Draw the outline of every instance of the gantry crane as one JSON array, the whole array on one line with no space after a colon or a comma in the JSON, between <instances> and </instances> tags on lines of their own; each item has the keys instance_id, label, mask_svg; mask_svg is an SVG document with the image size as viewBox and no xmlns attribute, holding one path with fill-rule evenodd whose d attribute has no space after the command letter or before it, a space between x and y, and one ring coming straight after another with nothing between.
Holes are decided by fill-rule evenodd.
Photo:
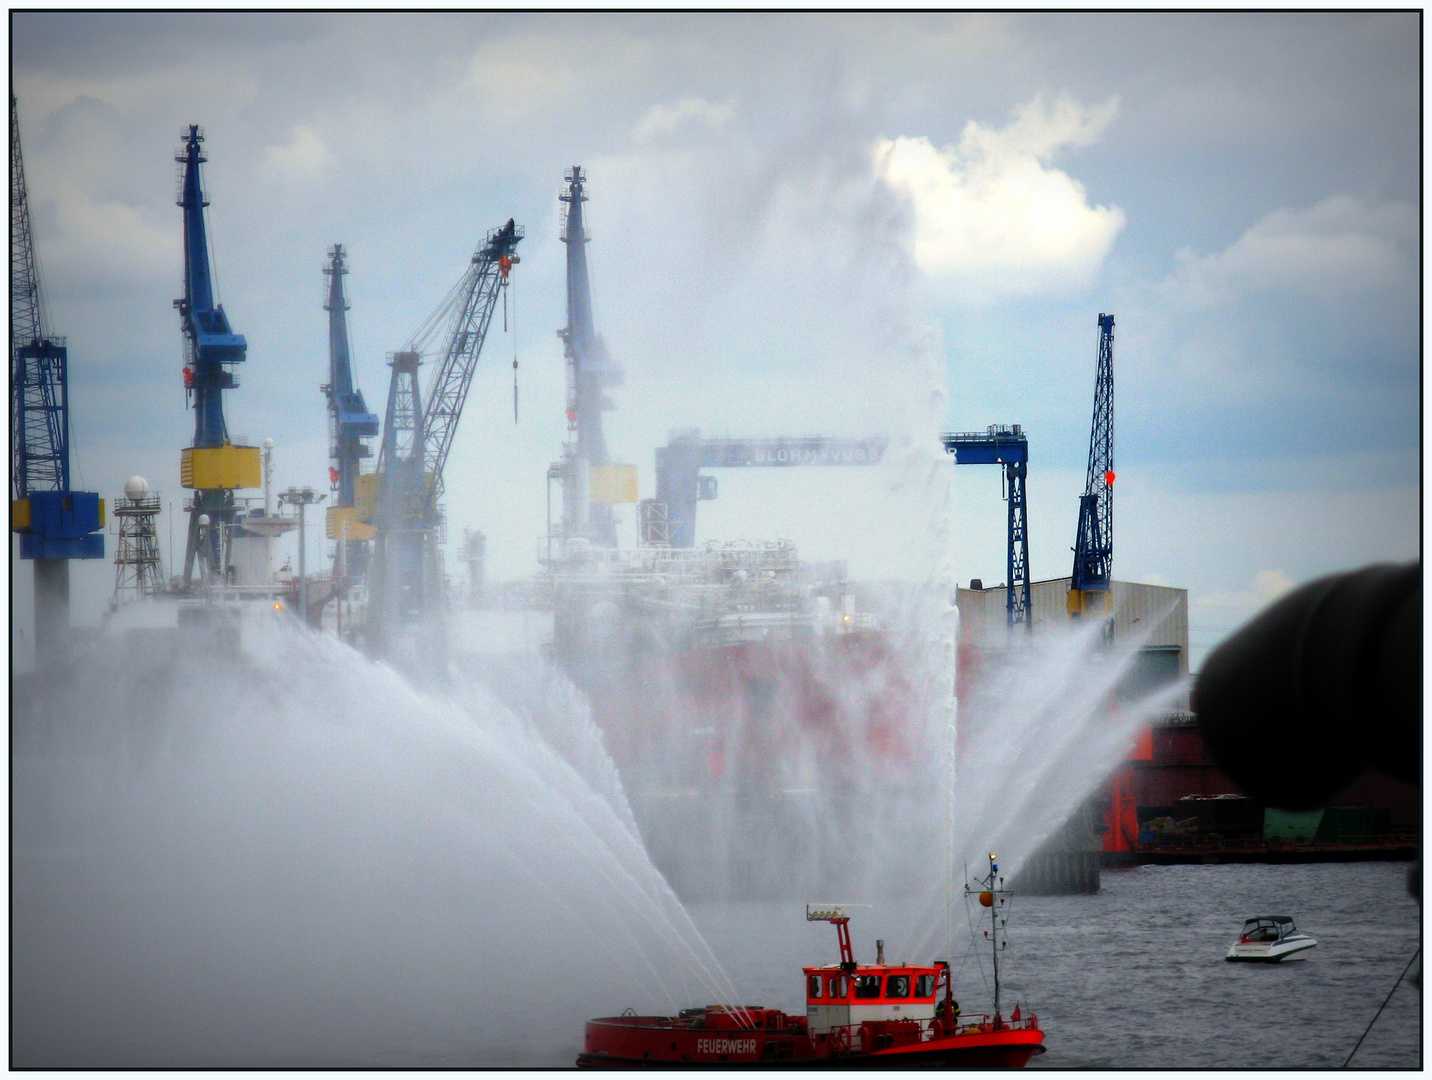
<instances>
[{"instance_id":1,"label":"gantry crane","mask_svg":"<svg viewBox=\"0 0 1432 1080\"><path fill-rule=\"evenodd\" d=\"M512 221L488 234L460 281L402 350L394 354L379 457L373 481L371 521L376 530L367 637L369 650L380 655L389 652L399 625L416 623L435 608L441 597L441 571L437 550L441 515L437 503L443 489L445 464L500 292L506 286L523 232ZM445 330L445 348L425 401L417 377L424 349ZM368 503L366 493L359 491L357 502Z\"/></svg>"},{"instance_id":2,"label":"gantry crane","mask_svg":"<svg viewBox=\"0 0 1432 1080\"><path fill-rule=\"evenodd\" d=\"M70 489L70 430L67 385L67 348L65 339L49 334L41 300L38 262L31 227L18 126L16 98L12 95L10 109L11 137L11 242L12 248L11 367L12 527L20 536L20 557L34 562L36 664L47 662L68 623L69 560L103 558L104 503L96 493Z\"/></svg>"},{"instance_id":3,"label":"gantry crane","mask_svg":"<svg viewBox=\"0 0 1432 1080\"><path fill-rule=\"evenodd\" d=\"M1025 491L1028 463L1028 439L1021 425L990 425L985 432L948 433L941 438L947 452L954 455L956 464L1000 464L1004 467L1007 508L1007 576L1006 593L1007 627L1023 624L1027 633L1033 633L1030 571L1029 570L1029 543Z\"/></svg>"},{"instance_id":4,"label":"gantry crane","mask_svg":"<svg viewBox=\"0 0 1432 1080\"><path fill-rule=\"evenodd\" d=\"M610 496L608 489L626 486L621 479L603 475L614 468L608 458L601 413L613 407L603 388L620 385L621 371L611 360L603 340L595 333L586 250L588 238L584 223L585 177L581 166L575 166L564 176L568 186L558 197L565 206L560 238L566 245L567 326L559 332L567 361L567 418L569 435L561 461L549 468L549 479L560 479L563 496L562 540L584 538L596 547L616 548L615 520L610 503L591 497L594 489L603 499L635 500L635 494Z\"/></svg>"},{"instance_id":5,"label":"gantry crane","mask_svg":"<svg viewBox=\"0 0 1432 1080\"><path fill-rule=\"evenodd\" d=\"M691 549L695 544L697 503L717 498L717 478L701 474L703 469L743 467L848 466L874 465L881 461L890 441L884 437L854 438L820 436L737 438L702 438L698 428L673 429L667 446L655 450L656 496L641 503L641 538L644 545Z\"/></svg>"},{"instance_id":6,"label":"gantry crane","mask_svg":"<svg viewBox=\"0 0 1432 1080\"><path fill-rule=\"evenodd\" d=\"M344 294L343 277L348 273L343 246L336 243L329 252L330 261L324 272L329 278L328 298L325 307L329 314L329 382L320 387L328 402L331 465L330 476L334 499L327 511L327 538L339 542L335 560L345 579L360 577L366 570L369 543L373 538L373 527L356 519L355 496L361 461L371 455L365 439L378 435L380 428L379 418L368 411L362 393L354 387L346 315L349 307Z\"/></svg>"},{"instance_id":7,"label":"gantry crane","mask_svg":"<svg viewBox=\"0 0 1432 1080\"><path fill-rule=\"evenodd\" d=\"M234 518L234 489L262 486L260 449L230 443L223 408L223 392L239 385L231 366L246 360L246 340L232 331L222 305L215 302L204 215L208 203L203 194L200 165L208 159L200 147L205 138L198 125L190 125L182 135L184 142L175 159L182 166L180 200L184 225L185 295L173 303L180 313L189 361L183 372L188 399L196 414L193 446L183 449L181 457L181 487L193 490L183 573L184 586L191 585L196 559L204 582L222 579L226 571L225 542Z\"/></svg>"},{"instance_id":8,"label":"gantry crane","mask_svg":"<svg viewBox=\"0 0 1432 1080\"><path fill-rule=\"evenodd\" d=\"M1114 479L1114 394L1113 361L1114 315L1100 313L1096 386L1085 490L1080 500L1079 520L1067 608L1071 616L1077 618L1092 615L1110 620L1112 611L1111 588L1113 537L1112 490Z\"/></svg>"}]
</instances>

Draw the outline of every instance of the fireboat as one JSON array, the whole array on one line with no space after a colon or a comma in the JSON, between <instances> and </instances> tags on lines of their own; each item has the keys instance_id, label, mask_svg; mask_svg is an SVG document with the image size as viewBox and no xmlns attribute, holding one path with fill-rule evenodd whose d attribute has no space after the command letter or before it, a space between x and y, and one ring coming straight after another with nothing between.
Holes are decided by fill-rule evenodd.
<instances>
[{"instance_id":1,"label":"fireboat","mask_svg":"<svg viewBox=\"0 0 1432 1080\"><path fill-rule=\"evenodd\" d=\"M624 1015L587 1021L584 1048L576 1062L579 1067L633 1068L730 1067L819 1067L894 1068L927 1067L1019 1068L1045 1049L1036 1014L1022 1016L1018 1004L1007 1018L1000 1013L997 945L993 1014L962 1016L953 997L948 961L927 964L886 964L881 948L874 964L858 964L853 956L846 905L807 905L806 920L831 922L836 928L841 962L805 969L806 1014L801 1016L763 1007L713 1005L682 1010L676 1017ZM1001 883L993 854L988 877L978 880L980 905L990 908L993 946L998 936Z\"/></svg>"}]
</instances>

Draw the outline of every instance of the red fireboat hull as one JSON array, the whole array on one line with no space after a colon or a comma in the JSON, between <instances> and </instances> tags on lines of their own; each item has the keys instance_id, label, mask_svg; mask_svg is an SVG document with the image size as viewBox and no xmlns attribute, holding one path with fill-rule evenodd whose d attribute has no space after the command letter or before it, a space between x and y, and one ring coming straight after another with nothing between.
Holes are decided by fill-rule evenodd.
<instances>
[{"instance_id":1,"label":"red fireboat hull","mask_svg":"<svg viewBox=\"0 0 1432 1080\"><path fill-rule=\"evenodd\" d=\"M805 1030L804 1017L782 1017L783 1027L696 1028L678 1018L647 1016L619 1016L588 1021L584 1051L575 1062L580 1067L607 1068L796 1068L816 1066L823 1068L916 1068L920 1067L1019 1068L1044 1050L1042 1032L1030 1022L1018 1026L973 1024L927 1038L902 1040L897 1033L868 1034L872 1047L865 1050L866 1034L856 1030L843 1046L826 1039L812 1040Z\"/></svg>"}]
</instances>

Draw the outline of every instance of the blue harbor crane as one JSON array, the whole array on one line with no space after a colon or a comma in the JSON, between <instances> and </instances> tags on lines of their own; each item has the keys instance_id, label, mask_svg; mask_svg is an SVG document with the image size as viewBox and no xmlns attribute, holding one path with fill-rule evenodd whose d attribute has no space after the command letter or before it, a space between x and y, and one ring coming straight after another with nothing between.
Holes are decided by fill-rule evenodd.
<instances>
[{"instance_id":1,"label":"blue harbor crane","mask_svg":"<svg viewBox=\"0 0 1432 1080\"><path fill-rule=\"evenodd\" d=\"M947 452L955 455L955 464L999 464L1004 467L1007 508L1007 570L1006 603L1008 627L1023 624L1027 632L1032 632L1031 586L1029 574L1029 548L1025 493L1028 457L1027 437L1020 425L992 425L984 432L948 433L941 438Z\"/></svg>"},{"instance_id":2,"label":"blue harbor crane","mask_svg":"<svg viewBox=\"0 0 1432 1080\"><path fill-rule=\"evenodd\" d=\"M1114 315L1100 313L1096 386L1085 490L1080 500L1078 529L1067 608L1070 615L1077 618L1093 614L1111 620L1111 590L1113 539L1112 489L1114 481L1114 387L1113 364Z\"/></svg>"},{"instance_id":3,"label":"blue harbor crane","mask_svg":"<svg viewBox=\"0 0 1432 1080\"><path fill-rule=\"evenodd\" d=\"M208 203L203 194L200 165L208 159L201 148L204 137L198 125L189 125L175 159L181 166L180 206L184 216L185 295L173 303L180 313L189 361L183 371L188 401L195 413L194 443L181 453L181 487L193 490L183 575L184 586L192 584L196 559L204 582L222 579L226 568L224 540L234 520L234 489L261 486L260 448L231 444L223 410L223 392L239 385L230 368L246 359L246 340L232 331L223 307L215 302L204 215Z\"/></svg>"},{"instance_id":4,"label":"blue harbor crane","mask_svg":"<svg viewBox=\"0 0 1432 1080\"><path fill-rule=\"evenodd\" d=\"M36 661L43 664L52 654L68 624L69 559L96 559L104 556L104 503L95 492L73 491L70 486L70 432L66 339L49 333L41 299L38 262L31 229L15 99L11 95L11 243L12 247L11 368L12 529L20 535L20 557L34 562Z\"/></svg>"},{"instance_id":5,"label":"blue harbor crane","mask_svg":"<svg viewBox=\"0 0 1432 1080\"><path fill-rule=\"evenodd\" d=\"M329 314L329 382L320 387L328 402L332 488L336 497L327 511L327 537L338 541L340 548L338 559L347 577L362 576L366 567L368 545L373 536L372 526L356 520L355 497L361 461L371 456L366 440L380 433L380 418L368 411L362 392L354 387L346 315L349 308L344 292L343 279L348 272L343 245L335 244L329 252L330 261L323 271L329 278L328 298L325 307Z\"/></svg>"},{"instance_id":6,"label":"blue harbor crane","mask_svg":"<svg viewBox=\"0 0 1432 1080\"><path fill-rule=\"evenodd\" d=\"M610 504L592 499L592 490L603 487L592 476L611 466L603 432L602 411L613 408L603 389L621 384L621 369L610 360L604 341L595 333L586 248L589 239L584 222L585 176L581 166L574 166L564 176L568 186L558 197L566 205L560 237L566 246L567 325L560 333L567 362L567 416L569 436L561 461L549 468L549 478L560 478L563 497L562 540L581 537L601 548L616 548L615 520Z\"/></svg>"},{"instance_id":7,"label":"blue harbor crane","mask_svg":"<svg viewBox=\"0 0 1432 1080\"><path fill-rule=\"evenodd\" d=\"M438 553L444 468L499 295L506 286L523 232L512 220L488 234L456 286L401 351L394 354L377 469L373 476L371 498L356 484L356 502L372 506L370 520L377 530L371 576L367 644L370 651L383 656L391 650L401 626L412 626L434 612L441 599L441 570ZM424 349L441 337L444 345L429 392L424 400L418 376Z\"/></svg>"}]
</instances>

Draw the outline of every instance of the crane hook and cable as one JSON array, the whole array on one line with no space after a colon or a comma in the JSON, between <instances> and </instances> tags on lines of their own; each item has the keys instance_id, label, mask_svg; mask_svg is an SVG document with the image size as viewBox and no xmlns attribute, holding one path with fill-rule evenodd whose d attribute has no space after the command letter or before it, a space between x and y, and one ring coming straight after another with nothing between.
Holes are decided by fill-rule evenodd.
<instances>
[{"instance_id":1,"label":"crane hook and cable","mask_svg":"<svg viewBox=\"0 0 1432 1080\"><path fill-rule=\"evenodd\" d=\"M518 370L517 315L515 298L514 294L511 304L511 330L513 349L513 408L515 425L519 423ZM504 276L504 288L503 292L504 306L504 331L508 330L508 291L511 287L510 278Z\"/></svg>"}]
</instances>

